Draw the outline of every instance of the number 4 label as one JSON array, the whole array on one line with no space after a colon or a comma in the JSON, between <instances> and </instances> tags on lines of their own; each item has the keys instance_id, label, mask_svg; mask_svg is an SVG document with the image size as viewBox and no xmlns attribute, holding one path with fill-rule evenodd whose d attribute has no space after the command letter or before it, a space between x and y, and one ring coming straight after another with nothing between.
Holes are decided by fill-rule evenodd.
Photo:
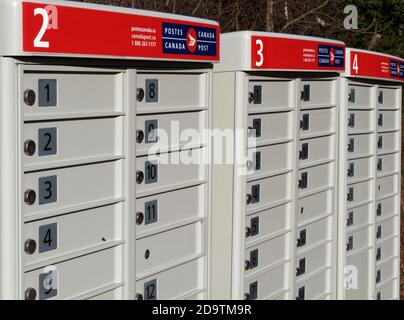
<instances>
[{"instance_id":1,"label":"number 4 label","mask_svg":"<svg viewBox=\"0 0 404 320\"><path fill-rule=\"evenodd\" d=\"M57 7L53 5L49 5L44 8L34 8L34 16L42 16L42 23L40 28L33 42L34 47L39 48L49 48L50 46L49 41L44 41L43 38L47 30L53 29L56 30L58 29L58 14Z\"/></svg>"},{"instance_id":2,"label":"number 4 label","mask_svg":"<svg viewBox=\"0 0 404 320\"><path fill-rule=\"evenodd\" d=\"M357 75L359 71L358 60L358 56L356 53L354 56L352 68L355 72Z\"/></svg>"}]
</instances>

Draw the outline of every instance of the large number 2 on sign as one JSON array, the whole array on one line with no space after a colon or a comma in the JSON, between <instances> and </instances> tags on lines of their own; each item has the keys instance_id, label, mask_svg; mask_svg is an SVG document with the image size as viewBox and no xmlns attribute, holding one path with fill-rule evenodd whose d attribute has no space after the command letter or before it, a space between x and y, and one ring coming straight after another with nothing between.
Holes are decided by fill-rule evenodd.
<instances>
[{"instance_id":1,"label":"large number 2 on sign","mask_svg":"<svg viewBox=\"0 0 404 320\"><path fill-rule=\"evenodd\" d=\"M263 41L261 39L257 39L256 41L257 49L257 54L259 58L259 60L255 60L257 61L255 63L257 67L261 67L262 66L264 62L263 47Z\"/></svg>"},{"instance_id":2,"label":"large number 2 on sign","mask_svg":"<svg viewBox=\"0 0 404 320\"><path fill-rule=\"evenodd\" d=\"M38 33L38 34L34 40L34 47L43 48L49 48L49 42L45 41L41 41L48 27L49 21L49 16L47 10L42 8L35 8L34 11L34 16L41 15L43 19L41 28L40 29Z\"/></svg>"}]
</instances>

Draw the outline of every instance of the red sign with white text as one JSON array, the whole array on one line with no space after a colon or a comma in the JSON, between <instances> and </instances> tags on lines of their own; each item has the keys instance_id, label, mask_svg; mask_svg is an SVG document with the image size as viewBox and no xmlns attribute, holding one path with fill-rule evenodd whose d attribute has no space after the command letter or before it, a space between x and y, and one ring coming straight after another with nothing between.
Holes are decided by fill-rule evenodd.
<instances>
[{"instance_id":1,"label":"red sign with white text","mask_svg":"<svg viewBox=\"0 0 404 320\"><path fill-rule=\"evenodd\" d=\"M220 33L219 26L212 24L199 23L133 14L56 5L23 2L23 51L34 53L47 53L125 57L209 61L219 61L219 41Z\"/></svg>"},{"instance_id":2,"label":"red sign with white text","mask_svg":"<svg viewBox=\"0 0 404 320\"><path fill-rule=\"evenodd\" d=\"M389 80L404 81L404 60L399 58L391 57L374 53L363 52L361 51L350 50L350 76L364 77L385 79Z\"/></svg>"},{"instance_id":3,"label":"red sign with white text","mask_svg":"<svg viewBox=\"0 0 404 320\"><path fill-rule=\"evenodd\" d=\"M251 69L258 69L296 70L309 71L336 71L340 72L345 70L345 46L342 44L337 44L303 39L262 36L251 36Z\"/></svg>"}]
</instances>

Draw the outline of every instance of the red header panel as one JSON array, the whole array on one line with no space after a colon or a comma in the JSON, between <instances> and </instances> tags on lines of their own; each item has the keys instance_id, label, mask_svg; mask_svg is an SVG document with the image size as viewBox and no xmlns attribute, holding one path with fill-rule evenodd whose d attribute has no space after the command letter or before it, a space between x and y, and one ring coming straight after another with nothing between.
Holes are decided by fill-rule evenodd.
<instances>
[{"instance_id":1,"label":"red header panel","mask_svg":"<svg viewBox=\"0 0 404 320\"><path fill-rule=\"evenodd\" d=\"M218 26L207 24L122 13L65 6L23 2L23 52L42 53L127 57L186 60L213 61L219 61L219 41L220 31Z\"/></svg>"},{"instance_id":2,"label":"red header panel","mask_svg":"<svg viewBox=\"0 0 404 320\"><path fill-rule=\"evenodd\" d=\"M377 54L378 53L369 53L360 51L350 50L350 75L353 76L363 77L378 78L390 80L402 81L404 82L404 59L395 58Z\"/></svg>"},{"instance_id":3,"label":"red header panel","mask_svg":"<svg viewBox=\"0 0 404 320\"><path fill-rule=\"evenodd\" d=\"M331 43L300 39L286 38L263 36L251 36L251 69L275 69L284 70L343 71L345 70L345 46Z\"/></svg>"}]
</instances>

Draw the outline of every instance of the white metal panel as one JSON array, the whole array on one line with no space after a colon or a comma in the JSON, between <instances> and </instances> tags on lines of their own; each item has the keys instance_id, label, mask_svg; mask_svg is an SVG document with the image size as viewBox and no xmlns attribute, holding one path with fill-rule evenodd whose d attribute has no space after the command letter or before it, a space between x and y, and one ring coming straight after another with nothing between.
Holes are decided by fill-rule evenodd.
<instances>
[{"instance_id":1,"label":"white metal panel","mask_svg":"<svg viewBox=\"0 0 404 320\"><path fill-rule=\"evenodd\" d=\"M331 161L336 158L335 153L335 135L332 135L323 137L301 140L299 144L300 145L299 152L299 163L300 167L305 166L316 164L326 161Z\"/></svg>"},{"instance_id":2,"label":"white metal panel","mask_svg":"<svg viewBox=\"0 0 404 320\"><path fill-rule=\"evenodd\" d=\"M352 255L364 249L370 248L373 244L372 237L371 239L372 234L372 230L369 226L365 228L347 234L346 245L346 252L348 255Z\"/></svg>"},{"instance_id":3,"label":"white metal panel","mask_svg":"<svg viewBox=\"0 0 404 320\"><path fill-rule=\"evenodd\" d=\"M334 167L335 167L334 163L329 163L327 164L321 165L299 170L299 196L318 190L318 191L322 191L324 188L333 186L334 182Z\"/></svg>"},{"instance_id":4,"label":"white metal panel","mask_svg":"<svg viewBox=\"0 0 404 320\"><path fill-rule=\"evenodd\" d=\"M251 147L256 145L252 144L255 142L257 146L277 143L292 140L292 118L293 114L290 112L281 112L279 113L263 114L259 114L249 115L247 124L248 132L248 136L252 137L248 141L248 146ZM257 134L254 125L255 121L259 121L261 124L261 130L260 134Z\"/></svg>"},{"instance_id":5,"label":"white metal panel","mask_svg":"<svg viewBox=\"0 0 404 320\"><path fill-rule=\"evenodd\" d=\"M399 178L398 175L394 174L396 175L385 176L387 177L378 178L376 186L376 193L377 199L380 199L384 197L396 194L399 190L399 184L398 186L399 180L398 182Z\"/></svg>"},{"instance_id":6,"label":"white metal panel","mask_svg":"<svg viewBox=\"0 0 404 320\"><path fill-rule=\"evenodd\" d=\"M399 295L399 289L398 291L399 285L399 281L397 280L393 280L395 281L390 281L388 282L380 288L377 289L376 294L376 299L379 300L387 300L398 299Z\"/></svg>"},{"instance_id":7,"label":"white metal panel","mask_svg":"<svg viewBox=\"0 0 404 320\"><path fill-rule=\"evenodd\" d=\"M381 109L399 109L400 102L399 97L400 93L400 89L396 88L386 87L380 86L378 90L378 96L379 98L382 92L382 99L378 99L378 108Z\"/></svg>"},{"instance_id":8,"label":"white metal panel","mask_svg":"<svg viewBox=\"0 0 404 320\"><path fill-rule=\"evenodd\" d=\"M367 225L371 223L372 222L372 218L371 214L373 213L372 207L373 207L371 203L370 203L357 207L352 208L347 211L346 218L346 228L348 232L351 230L359 228Z\"/></svg>"},{"instance_id":9,"label":"white metal panel","mask_svg":"<svg viewBox=\"0 0 404 320\"><path fill-rule=\"evenodd\" d=\"M23 154L24 166L25 170L41 169L51 167L81 163L87 163L119 157L123 157L123 121L122 117L117 117L113 118L109 118L85 120L28 123L24 124L24 144L32 140L36 146L35 151L32 155L27 152Z\"/></svg>"},{"instance_id":10,"label":"white metal panel","mask_svg":"<svg viewBox=\"0 0 404 320\"><path fill-rule=\"evenodd\" d=\"M381 131L392 131L399 130L401 125L399 115L400 114L399 110L385 110L381 111L378 111L377 120L378 126L378 130Z\"/></svg>"},{"instance_id":11,"label":"white metal panel","mask_svg":"<svg viewBox=\"0 0 404 320\"><path fill-rule=\"evenodd\" d=\"M347 275L353 278L349 279L347 283L348 287L345 288L345 298L351 300L366 299L370 298L371 287L370 283L371 279L370 272L371 274L371 268L372 258L370 250L365 250L359 254L348 257L346 261Z\"/></svg>"},{"instance_id":12,"label":"white metal panel","mask_svg":"<svg viewBox=\"0 0 404 320\"><path fill-rule=\"evenodd\" d=\"M299 281L327 267L331 267L332 251L332 246L330 243L322 246L318 246L313 249L304 252L297 255L297 261L296 275L297 281Z\"/></svg>"},{"instance_id":13,"label":"white metal panel","mask_svg":"<svg viewBox=\"0 0 404 320\"><path fill-rule=\"evenodd\" d=\"M122 160L107 162L97 164L44 171L29 173L24 175L22 192L33 189L36 195L36 200L32 205L25 203L23 205L24 216L28 219L40 218L95 206L120 201L122 198L122 184L120 172L122 172ZM52 202L39 204L41 197L45 198L51 196ZM44 184L39 182L44 177ZM50 183L46 183L49 179Z\"/></svg>"},{"instance_id":14,"label":"white metal panel","mask_svg":"<svg viewBox=\"0 0 404 320\"><path fill-rule=\"evenodd\" d=\"M297 248L298 246L297 252L302 251L322 243L326 241L333 241L332 217L328 217L323 219L319 220L297 230ZM300 241L303 234L306 237L304 242Z\"/></svg>"},{"instance_id":15,"label":"white metal panel","mask_svg":"<svg viewBox=\"0 0 404 320\"><path fill-rule=\"evenodd\" d=\"M49 295L57 294L49 299L77 299L88 296L92 296L96 290L98 291L103 288L106 292L108 288L122 286L122 269L120 265L115 262L122 260L122 248L121 246L110 249L101 251L63 262L54 265L55 269L45 270L47 269L38 269L24 274L23 278L24 288L33 288L37 293L37 299L47 299ZM50 270L55 276L57 281L49 282L49 278L42 279L43 276L49 273ZM56 293L50 289L56 289Z\"/></svg>"},{"instance_id":16,"label":"white metal panel","mask_svg":"<svg viewBox=\"0 0 404 320\"><path fill-rule=\"evenodd\" d=\"M348 107L351 108L355 108L368 109L372 107L374 103L374 89L373 87L368 85L358 84L354 83L356 84L350 84L348 87Z\"/></svg>"},{"instance_id":17,"label":"white metal panel","mask_svg":"<svg viewBox=\"0 0 404 320\"><path fill-rule=\"evenodd\" d=\"M316 136L327 135L336 132L336 112L335 108L325 108L323 109L301 110L300 115L300 139ZM308 120L308 124L304 127L304 120L305 116Z\"/></svg>"},{"instance_id":18,"label":"white metal panel","mask_svg":"<svg viewBox=\"0 0 404 320\"><path fill-rule=\"evenodd\" d=\"M207 108L208 104L207 95L207 73L139 73L137 80L137 88L144 90L144 98L137 102L137 114L160 112L169 112L181 110L189 111ZM148 101L148 95L152 94L150 88L146 84L148 80L152 80L157 84L155 88L155 95L153 101ZM180 94L173 94L180 89Z\"/></svg>"},{"instance_id":19,"label":"white metal panel","mask_svg":"<svg viewBox=\"0 0 404 320\"><path fill-rule=\"evenodd\" d=\"M332 190L328 190L305 197L299 199L298 204L297 220L299 226L306 224L325 217L332 213L333 202L332 195Z\"/></svg>"},{"instance_id":20,"label":"white metal panel","mask_svg":"<svg viewBox=\"0 0 404 320\"><path fill-rule=\"evenodd\" d=\"M122 218L122 204L119 204L95 208L53 218L31 222L24 224L23 236L26 245L30 239L36 242L36 249L32 253L27 249L24 255L24 262L25 268L31 269L45 264L50 259L58 260L75 257L91 250L96 250L111 244L115 244L123 241ZM56 231L55 235L52 231Z\"/></svg>"},{"instance_id":21,"label":"white metal panel","mask_svg":"<svg viewBox=\"0 0 404 320\"><path fill-rule=\"evenodd\" d=\"M307 80L303 80L301 83L300 90L303 94L305 90L308 90L309 92L307 99L301 99L301 107L324 107L334 105L336 104L336 80L317 80L311 81Z\"/></svg>"},{"instance_id":22,"label":"white metal panel","mask_svg":"<svg viewBox=\"0 0 404 320\"><path fill-rule=\"evenodd\" d=\"M275 111L281 109L293 109L293 97L291 93L293 88L293 82L289 80L290 81L269 81L251 80L248 85L248 89L249 93L253 95L256 90L258 90L262 93L259 101L253 99L249 99L248 104L248 112L253 113L267 111Z\"/></svg>"},{"instance_id":23,"label":"white metal panel","mask_svg":"<svg viewBox=\"0 0 404 320\"><path fill-rule=\"evenodd\" d=\"M362 158L350 160L348 160L347 167L347 180L349 184L360 180L372 178L374 173L374 158L372 157L368 157L366 158Z\"/></svg>"},{"instance_id":24,"label":"white metal panel","mask_svg":"<svg viewBox=\"0 0 404 320\"><path fill-rule=\"evenodd\" d=\"M381 240L376 242L376 262L379 263L383 262L390 258L398 256L397 255L397 246L398 248L399 244L397 241L397 237L395 234L395 236L388 238L390 239Z\"/></svg>"},{"instance_id":25,"label":"white metal panel","mask_svg":"<svg viewBox=\"0 0 404 320\"><path fill-rule=\"evenodd\" d=\"M374 116L373 118L374 112L371 110L360 110L354 109L356 110L348 110L347 115L348 119L347 120L348 133L350 134L367 133L372 132L374 129Z\"/></svg>"},{"instance_id":26,"label":"white metal panel","mask_svg":"<svg viewBox=\"0 0 404 320\"><path fill-rule=\"evenodd\" d=\"M399 212L399 208L398 201L399 195L395 195L384 199L377 202L376 209L377 207L377 214L378 220L383 219L391 215L396 214Z\"/></svg>"},{"instance_id":27,"label":"white metal panel","mask_svg":"<svg viewBox=\"0 0 404 320\"><path fill-rule=\"evenodd\" d=\"M374 135L372 134L362 134L360 135L348 135L347 144L347 153L348 159L351 159L360 157L364 157L372 155L375 149L374 144Z\"/></svg>"},{"instance_id":28,"label":"white metal panel","mask_svg":"<svg viewBox=\"0 0 404 320\"><path fill-rule=\"evenodd\" d=\"M379 133L377 136L377 148L378 154L389 152L399 151L400 145L399 147L400 142L400 133L398 130L397 132Z\"/></svg>"},{"instance_id":29,"label":"white metal panel","mask_svg":"<svg viewBox=\"0 0 404 320\"><path fill-rule=\"evenodd\" d=\"M143 279L136 282L137 299L151 300L160 299L158 300L173 299L177 299L183 296L195 294L195 293L205 289L203 283L202 279L200 276L204 268L204 258L199 258L198 260L194 260L176 267Z\"/></svg>"},{"instance_id":30,"label":"white metal panel","mask_svg":"<svg viewBox=\"0 0 404 320\"><path fill-rule=\"evenodd\" d=\"M203 233L203 223L199 222L197 223L188 225L164 232L148 237L137 240L136 245L136 268L137 278L141 278L151 274L156 273L166 268L175 266L188 260L194 258L203 253L204 248L203 246L201 234Z\"/></svg>"},{"instance_id":31,"label":"white metal panel","mask_svg":"<svg viewBox=\"0 0 404 320\"><path fill-rule=\"evenodd\" d=\"M329 286L331 278L331 269L328 269L319 273L318 273L309 280L302 282L298 282L296 287L296 291L295 295L297 300L313 300L321 298L321 297L330 293L330 288Z\"/></svg>"},{"instance_id":32,"label":"white metal panel","mask_svg":"<svg viewBox=\"0 0 404 320\"><path fill-rule=\"evenodd\" d=\"M206 189L204 185L200 185L194 187L188 188L137 199L136 204L137 213L141 213L144 217L140 223L136 222L136 235L138 239L154 233L176 227L181 224L185 224L198 219L202 219L206 213L206 204L205 199ZM149 208L149 204L155 204L157 208L157 218L155 219L146 216L148 215L154 216L154 210Z\"/></svg>"},{"instance_id":33,"label":"white metal panel","mask_svg":"<svg viewBox=\"0 0 404 320\"><path fill-rule=\"evenodd\" d=\"M378 176L382 176L388 174L394 173L400 171L399 154L397 151L396 153L386 154L382 156L378 156L377 159L376 167L377 167Z\"/></svg>"},{"instance_id":34,"label":"white metal panel","mask_svg":"<svg viewBox=\"0 0 404 320\"><path fill-rule=\"evenodd\" d=\"M138 116L136 122L137 134L136 141L137 139L136 151L138 155L170 151L175 151L181 149L195 148L204 144L204 133L203 131L206 126L206 114L204 110L197 112L161 114L144 115ZM193 140L189 142L187 134L192 134Z\"/></svg>"},{"instance_id":35,"label":"white metal panel","mask_svg":"<svg viewBox=\"0 0 404 320\"><path fill-rule=\"evenodd\" d=\"M94 116L105 114L110 114L123 112L123 74L118 72L114 73L86 73L72 72L48 73L44 72L38 73L34 73L41 68L31 70L27 70L24 74L21 95L27 90L33 90L37 98L32 106L28 105L23 102L23 110L25 119L46 119L50 117L63 118L85 116L91 113L95 113ZM57 80L56 102L56 106L38 106L39 96L39 80Z\"/></svg>"}]
</instances>

